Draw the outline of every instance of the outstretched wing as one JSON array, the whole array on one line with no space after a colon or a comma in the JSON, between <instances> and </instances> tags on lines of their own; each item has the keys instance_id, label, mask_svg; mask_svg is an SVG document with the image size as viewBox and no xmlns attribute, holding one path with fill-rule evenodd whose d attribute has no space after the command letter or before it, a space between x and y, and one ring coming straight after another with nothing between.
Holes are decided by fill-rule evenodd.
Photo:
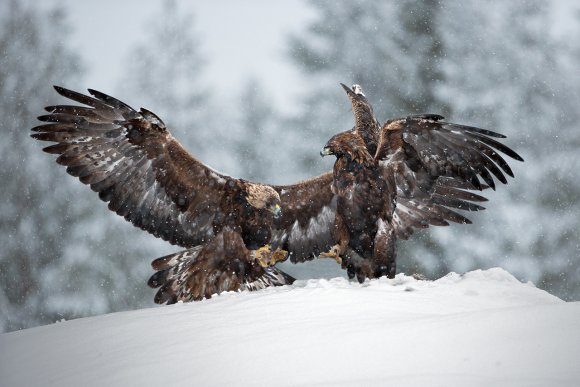
<instances>
[{"instance_id":1,"label":"outstretched wing","mask_svg":"<svg viewBox=\"0 0 580 387\"><path fill-rule=\"evenodd\" d=\"M331 190L333 178L332 173L328 172L317 177L291 185L281 186L273 186L280 195L282 203L282 216L273 233L272 244L288 251L290 260L295 263L313 259L321 253L327 251L334 243L333 233L336 211L336 199Z\"/></svg>"},{"instance_id":2,"label":"outstretched wing","mask_svg":"<svg viewBox=\"0 0 580 387\"><path fill-rule=\"evenodd\" d=\"M483 187L479 177L491 188L495 189L494 177L502 183L507 184L506 174L513 177L513 172L500 153L519 161L524 160L514 151L495 139L506 136L489 130L468 126L449 123L442 121L443 117L435 114L408 116L407 118L387 121L382 128L379 146L375 158L383 166L390 165L396 172L398 185L408 197L412 197L415 189L430 190L439 177L449 177L470 183L479 191Z\"/></svg>"},{"instance_id":3,"label":"outstretched wing","mask_svg":"<svg viewBox=\"0 0 580 387\"><path fill-rule=\"evenodd\" d=\"M33 128L33 138L57 143L43 149L49 153L58 154L57 163L67 167L67 172L91 187L108 206L112 210L136 226L173 244L189 247L203 243L213 236L212 222L219 216L223 217L220 201L227 190L239 183L236 179L215 172L190 155L169 132L162 121L154 114L144 109L137 111L119 100L94 90L88 90L92 97L59 87L55 87L56 91L63 96L87 106L60 105L47 107L48 114L38 118L47 123Z\"/></svg>"},{"instance_id":4,"label":"outstretched wing","mask_svg":"<svg viewBox=\"0 0 580 387\"><path fill-rule=\"evenodd\" d=\"M448 225L449 221L459 223L472 223L466 218L454 209L476 211L484 209L478 203L487 199L470 191L490 187L495 190L495 178L504 184L508 183L505 174L513 177L513 172L501 154L502 153L518 161L524 161L517 153L496 139L506 137L498 133L474 127L444 122L442 116L431 114L424 114L388 121L383 125L379 146L375 158L385 173L393 170L397 187L397 202L393 222L400 238L407 239L415 228L424 228L430 225Z\"/></svg>"},{"instance_id":5,"label":"outstretched wing","mask_svg":"<svg viewBox=\"0 0 580 387\"><path fill-rule=\"evenodd\" d=\"M294 283L294 278L274 267L262 268L256 261L251 252L247 249L241 236L227 227L206 243L184 251L156 259L151 264L156 271L147 282L150 287L159 288L153 301L160 304L166 303L171 304L181 301L185 302L205 299L225 291L257 290L272 286L279 286Z\"/></svg>"}]
</instances>

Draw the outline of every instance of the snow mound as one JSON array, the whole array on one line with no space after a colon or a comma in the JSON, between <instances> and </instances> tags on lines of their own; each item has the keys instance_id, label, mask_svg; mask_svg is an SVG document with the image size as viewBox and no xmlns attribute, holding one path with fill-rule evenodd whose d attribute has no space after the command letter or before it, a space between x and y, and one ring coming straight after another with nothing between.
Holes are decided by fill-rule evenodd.
<instances>
[{"instance_id":1,"label":"snow mound","mask_svg":"<svg viewBox=\"0 0 580 387\"><path fill-rule=\"evenodd\" d=\"M348 386L385 385L408 386L577 386L580 379L580 302L567 303L529 284L522 284L503 269L470 272L463 275L452 273L436 281L421 281L401 274L392 279L383 278L359 284L342 278L299 281L294 285L254 292L228 293L203 302L174 305L81 319L0 335L0 386L125 386L129 385L204 386Z\"/></svg>"}]
</instances>

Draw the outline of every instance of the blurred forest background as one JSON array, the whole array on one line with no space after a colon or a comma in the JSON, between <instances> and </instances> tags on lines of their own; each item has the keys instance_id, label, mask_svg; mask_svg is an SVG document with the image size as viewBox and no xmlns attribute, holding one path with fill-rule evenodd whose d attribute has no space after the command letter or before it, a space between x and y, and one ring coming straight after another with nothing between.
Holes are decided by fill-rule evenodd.
<instances>
[{"instance_id":1,"label":"blurred forest background","mask_svg":"<svg viewBox=\"0 0 580 387\"><path fill-rule=\"evenodd\" d=\"M155 14L143 15L142 44L127 48L126 72L117 82L117 90L102 90L136 107L146 106L164 119L178 139L197 157L229 175L273 183L289 183L329 170L333 163L319 160L318 151L332 134L352 127L353 121L348 101L338 82L362 84L380 120L422 112L441 113L452 121L496 130L509 136L505 142L524 157L525 163L512 163L516 178L488 195L487 211L469 214L474 224L427 230L399 245L400 271L425 273L431 280L449 273L499 266L565 300L580 300L580 95L580 5L574 10L572 35L555 33L557 1L413 1L381 2L357 0L340 2L320 1L309 3L313 16L306 27L287 37L286 59L299 70L305 87L291 107L276 105L267 93L277 85L265 85L259 76L243 80L242 92L226 100L215 97L203 71L213 63L202 51L203 34L196 29L195 16L180 9L180 3L166 1ZM80 50L73 49L69 41L74 33L65 6L48 9L13 0L0 1L0 182L0 333L83 316L153 306L153 291L146 286L152 259L179 249L155 239L110 212L92 191L67 174L28 136L44 106L62 102L51 87L54 83L81 90L101 87L84 81L87 65ZM283 267L303 278L332 277L341 274L334 265L314 264L298 267L285 263Z\"/></svg>"}]
</instances>

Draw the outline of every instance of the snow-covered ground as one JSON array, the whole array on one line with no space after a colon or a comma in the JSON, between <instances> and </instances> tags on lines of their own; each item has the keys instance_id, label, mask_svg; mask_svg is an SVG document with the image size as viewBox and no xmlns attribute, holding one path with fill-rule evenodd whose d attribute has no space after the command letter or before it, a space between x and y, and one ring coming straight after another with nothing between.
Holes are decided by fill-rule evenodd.
<instances>
[{"instance_id":1,"label":"snow-covered ground","mask_svg":"<svg viewBox=\"0 0 580 387\"><path fill-rule=\"evenodd\" d=\"M400 274L394 280L378 279L361 285L343 279L299 281L296 285L250 293L228 293L203 302L161 307L81 319L0 335L0 386L365 386L580 386L580 302L567 303L529 284L522 284L501 268L459 274L453 273L436 281L421 281Z\"/></svg>"}]
</instances>

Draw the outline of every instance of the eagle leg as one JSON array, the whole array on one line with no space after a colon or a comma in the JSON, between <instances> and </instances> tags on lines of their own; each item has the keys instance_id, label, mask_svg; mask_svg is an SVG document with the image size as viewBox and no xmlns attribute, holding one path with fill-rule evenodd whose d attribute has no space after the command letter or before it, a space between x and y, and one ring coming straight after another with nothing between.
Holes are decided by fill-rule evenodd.
<instances>
[{"instance_id":1,"label":"eagle leg","mask_svg":"<svg viewBox=\"0 0 580 387\"><path fill-rule=\"evenodd\" d=\"M278 262L284 261L287 259L288 255L288 251L278 248L272 253L271 262L272 262L271 265L273 265L277 263Z\"/></svg>"},{"instance_id":2,"label":"eagle leg","mask_svg":"<svg viewBox=\"0 0 580 387\"><path fill-rule=\"evenodd\" d=\"M395 277L396 271L396 236L395 231L390 222L386 222L380 221L379 230L375 238L375 243L372 262L374 278L378 278L384 275L391 279Z\"/></svg>"},{"instance_id":3,"label":"eagle leg","mask_svg":"<svg viewBox=\"0 0 580 387\"><path fill-rule=\"evenodd\" d=\"M363 283L366 278L373 278L371 274L372 270L370 263L370 260L362 258L357 252L350 248L348 248L345 254L341 268L346 269L349 279L352 279L356 277L359 283Z\"/></svg>"},{"instance_id":4,"label":"eagle leg","mask_svg":"<svg viewBox=\"0 0 580 387\"><path fill-rule=\"evenodd\" d=\"M334 259L340 266L342 263L342 257L341 257L344 252L340 244L334 244L336 245L332 246L328 252L324 252L320 253L320 256L324 258L330 258Z\"/></svg>"},{"instance_id":5,"label":"eagle leg","mask_svg":"<svg viewBox=\"0 0 580 387\"><path fill-rule=\"evenodd\" d=\"M356 278L359 283L363 283L367 278L369 279L378 278L382 276L387 276L387 278L394 278L396 271L396 261L393 259L378 259L375 257L364 258L351 248L348 248L344 255L342 268L346 269L349 280Z\"/></svg>"},{"instance_id":6,"label":"eagle leg","mask_svg":"<svg viewBox=\"0 0 580 387\"><path fill-rule=\"evenodd\" d=\"M264 245L253 252L255 258L261 266L265 268L267 267L274 266L278 262L286 260L288 252L279 248L274 251L271 250L270 245Z\"/></svg>"},{"instance_id":7,"label":"eagle leg","mask_svg":"<svg viewBox=\"0 0 580 387\"><path fill-rule=\"evenodd\" d=\"M334 246L332 246L328 252L324 252L319 255L322 257L329 258L333 258L338 264L342 266L343 262L343 258L346 251L348 247L350 239L349 236L349 232L341 213L336 214L334 229L334 235L337 242Z\"/></svg>"}]
</instances>

